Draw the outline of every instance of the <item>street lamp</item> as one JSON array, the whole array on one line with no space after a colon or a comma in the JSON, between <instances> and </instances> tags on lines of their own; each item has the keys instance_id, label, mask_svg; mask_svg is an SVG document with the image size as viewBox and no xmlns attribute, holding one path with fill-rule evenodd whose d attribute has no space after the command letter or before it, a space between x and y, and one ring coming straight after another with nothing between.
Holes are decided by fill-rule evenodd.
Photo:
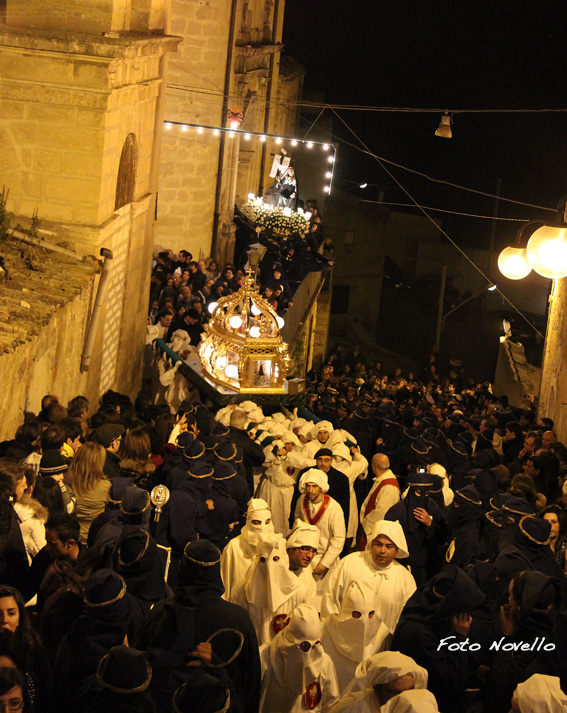
<instances>
[{"instance_id":1,"label":"street lamp","mask_svg":"<svg viewBox=\"0 0 567 713\"><path fill-rule=\"evenodd\" d=\"M521 279L529 274L532 269L542 276L551 279L561 278L567 276L567 233L566 208L567 194L560 199L557 209L555 221L545 224L540 221L532 221L523 225L518 234L516 247L507 247L500 254L498 261L498 266L503 275L511 279ZM530 236L524 249L523 238L528 227L537 226Z\"/></svg>"}]
</instances>

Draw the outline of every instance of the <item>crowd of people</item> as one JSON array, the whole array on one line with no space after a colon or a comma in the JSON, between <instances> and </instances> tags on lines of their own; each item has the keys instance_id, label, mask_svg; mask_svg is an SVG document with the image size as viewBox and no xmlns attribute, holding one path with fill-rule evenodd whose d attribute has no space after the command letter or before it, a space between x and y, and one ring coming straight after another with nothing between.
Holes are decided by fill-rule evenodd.
<instances>
[{"instance_id":1,"label":"crowd of people","mask_svg":"<svg viewBox=\"0 0 567 713\"><path fill-rule=\"evenodd\" d=\"M236 291L243 286L248 257L246 251L250 244L259 244L266 248L257 272L259 291L281 317L293 304L293 295L308 272L328 270L333 263L334 250L330 239L323 237L321 217L315 201L309 201L310 227L307 236L282 236L265 234L258 236L250 225L234 263L226 263L221 269L215 260L195 260L189 251L181 250L176 254L171 250L163 250L157 253L154 259L151 279L148 324L157 328L151 332L170 341L173 334L178 328L187 332L193 345L198 344L204 323L209 319L208 306L220 298Z\"/></svg>"},{"instance_id":2,"label":"crowd of people","mask_svg":"<svg viewBox=\"0 0 567 713\"><path fill-rule=\"evenodd\" d=\"M343 357L336 347L320 370L311 374L311 411L262 407L251 400L217 409L195 396L175 409L140 395L135 402L117 392L106 392L95 410L81 395L65 406L53 395L45 395L39 414L28 413L13 439L0 445L0 700L9 711L168 711L294 713L307 710L340 712L479 711L494 713L567 710L565 574L567 531L567 450L558 440L549 419L536 419L535 408L513 409L485 383L464 389L458 365L442 380L430 366L421 376L382 373L381 364L366 365L357 347Z\"/></svg>"}]
</instances>

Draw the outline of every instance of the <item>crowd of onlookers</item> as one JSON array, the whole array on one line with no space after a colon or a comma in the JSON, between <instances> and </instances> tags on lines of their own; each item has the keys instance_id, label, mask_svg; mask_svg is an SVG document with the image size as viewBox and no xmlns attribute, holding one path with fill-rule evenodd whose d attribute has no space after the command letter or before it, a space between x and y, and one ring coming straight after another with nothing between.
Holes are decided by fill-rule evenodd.
<instances>
[{"instance_id":1,"label":"crowd of onlookers","mask_svg":"<svg viewBox=\"0 0 567 713\"><path fill-rule=\"evenodd\" d=\"M165 336L168 342L175 329L183 329L189 333L193 345L198 344L203 325L209 318L208 306L222 297L233 293L243 286L247 262L246 250L251 243L260 243L265 249L257 274L257 284L261 293L281 317L293 304L293 296L297 288L308 272L328 269L333 262L334 250L331 241L323 237L321 217L315 201L308 201L311 212L309 233L305 236L281 236L269 234L256 235L250 225L246 244L242 248L234 263L227 263L221 267L215 259L193 260L192 254L186 250L181 250L176 254L171 250L162 250L155 255L152 270L148 320L150 324L160 326L160 337Z\"/></svg>"}]
</instances>

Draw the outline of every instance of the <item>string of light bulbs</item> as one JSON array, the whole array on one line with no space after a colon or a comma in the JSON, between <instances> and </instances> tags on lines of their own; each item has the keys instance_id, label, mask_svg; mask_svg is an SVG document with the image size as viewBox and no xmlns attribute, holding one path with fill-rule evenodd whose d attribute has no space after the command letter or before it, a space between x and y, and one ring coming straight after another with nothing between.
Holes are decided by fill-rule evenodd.
<instances>
[{"instance_id":1,"label":"string of light bulbs","mask_svg":"<svg viewBox=\"0 0 567 713\"><path fill-rule=\"evenodd\" d=\"M325 178L328 182L323 186L323 191L330 196L332 186L337 148L333 143L316 141L304 138L287 137L279 135L261 132L247 131L238 129L238 122L231 122L230 127L220 127L176 121L164 121L164 129L169 131L178 126L183 134L193 130L198 134L203 134L207 132L212 132L213 136L217 137L224 132L230 139L238 135L246 141L257 139L264 144L268 139L273 140L275 144L283 148L287 142L292 148L303 144L308 150L319 146L323 151L328 152L327 157L328 168L325 174Z\"/></svg>"}]
</instances>

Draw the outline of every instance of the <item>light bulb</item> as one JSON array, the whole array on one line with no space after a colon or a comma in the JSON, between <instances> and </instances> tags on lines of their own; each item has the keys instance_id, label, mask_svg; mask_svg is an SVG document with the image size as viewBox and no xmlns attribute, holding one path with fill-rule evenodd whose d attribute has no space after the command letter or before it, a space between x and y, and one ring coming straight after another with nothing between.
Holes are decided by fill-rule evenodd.
<instances>
[{"instance_id":1,"label":"light bulb","mask_svg":"<svg viewBox=\"0 0 567 713\"><path fill-rule=\"evenodd\" d=\"M255 199L255 194L253 193L249 193L248 196L248 200L250 201L254 201Z\"/></svg>"},{"instance_id":2,"label":"light bulb","mask_svg":"<svg viewBox=\"0 0 567 713\"><path fill-rule=\"evenodd\" d=\"M218 129L214 129L213 131L213 135L215 136L219 136L220 133Z\"/></svg>"},{"instance_id":3,"label":"light bulb","mask_svg":"<svg viewBox=\"0 0 567 713\"><path fill-rule=\"evenodd\" d=\"M308 211L304 213L304 215L307 220L310 220L312 213Z\"/></svg>"},{"instance_id":4,"label":"light bulb","mask_svg":"<svg viewBox=\"0 0 567 713\"><path fill-rule=\"evenodd\" d=\"M526 277L531 271L531 267L527 260L526 250L521 248L511 247L506 247L500 254L498 258L498 268L503 275L509 279L517 280Z\"/></svg>"},{"instance_id":5,"label":"light bulb","mask_svg":"<svg viewBox=\"0 0 567 713\"><path fill-rule=\"evenodd\" d=\"M230 123L230 127L232 130L236 130L237 129L239 125L238 122L233 121L231 122Z\"/></svg>"},{"instance_id":6,"label":"light bulb","mask_svg":"<svg viewBox=\"0 0 567 713\"><path fill-rule=\"evenodd\" d=\"M233 136L234 138L234 133L233 131L229 131L228 134L228 136L232 138Z\"/></svg>"},{"instance_id":7,"label":"light bulb","mask_svg":"<svg viewBox=\"0 0 567 713\"><path fill-rule=\"evenodd\" d=\"M283 214L287 217L291 216L292 211L291 210L289 207L284 207L283 212Z\"/></svg>"},{"instance_id":8,"label":"light bulb","mask_svg":"<svg viewBox=\"0 0 567 713\"><path fill-rule=\"evenodd\" d=\"M328 161L332 163L333 163L335 159L333 155L329 155L331 156L328 156Z\"/></svg>"},{"instance_id":9,"label":"light bulb","mask_svg":"<svg viewBox=\"0 0 567 713\"><path fill-rule=\"evenodd\" d=\"M326 171L325 177L329 179L332 178L332 172L328 171L327 173Z\"/></svg>"},{"instance_id":10,"label":"light bulb","mask_svg":"<svg viewBox=\"0 0 567 713\"><path fill-rule=\"evenodd\" d=\"M277 316L276 319L279 329L282 329L285 323L283 318L279 316Z\"/></svg>"},{"instance_id":11,"label":"light bulb","mask_svg":"<svg viewBox=\"0 0 567 713\"><path fill-rule=\"evenodd\" d=\"M291 145L293 146L297 146L298 141L294 139L294 140L291 141Z\"/></svg>"},{"instance_id":12,"label":"light bulb","mask_svg":"<svg viewBox=\"0 0 567 713\"><path fill-rule=\"evenodd\" d=\"M303 212L304 212L302 207L300 205L297 209L298 214L303 214Z\"/></svg>"},{"instance_id":13,"label":"light bulb","mask_svg":"<svg viewBox=\"0 0 567 713\"><path fill-rule=\"evenodd\" d=\"M204 351L204 356L205 360L209 360L213 351L213 346L212 344L208 344Z\"/></svg>"},{"instance_id":14,"label":"light bulb","mask_svg":"<svg viewBox=\"0 0 567 713\"><path fill-rule=\"evenodd\" d=\"M171 123L167 122L165 124L165 129L167 130L171 129L172 125Z\"/></svg>"},{"instance_id":15,"label":"light bulb","mask_svg":"<svg viewBox=\"0 0 567 713\"><path fill-rule=\"evenodd\" d=\"M203 127L198 127L197 129L197 133L202 134L204 130L203 131Z\"/></svg>"},{"instance_id":16,"label":"light bulb","mask_svg":"<svg viewBox=\"0 0 567 713\"><path fill-rule=\"evenodd\" d=\"M188 128L187 125L183 125L182 127L182 131L185 132L187 132Z\"/></svg>"},{"instance_id":17,"label":"light bulb","mask_svg":"<svg viewBox=\"0 0 567 713\"><path fill-rule=\"evenodd\" d=\"M276 140L276 144L281 144L282 142L282 138L278 137Z\"/></svg>"},{"instance_id":18,"label":"light bulb","mask_svg":"<svg viewBox=\"0 0 567 713\"><path fill-rule=\"evenodd\" d=\"M324 189L323 187L324 192L329 193L330 191L330 187L328 186L324 186Z\"/></svg>"},{"instance_id":19,"label":"light bulb","mask_svg":"<svg viewBox=\"0 0 567 713\"><path fill-rule=\"evenodd\" d=\"M237 315L233 315L230 319L229 323L232 328L235 329L239 329L242 325L242 319L241 317Z\"/></svg>"},{"instance_id":20,"label":"light bulb","mask_svg":"<svg viewBox=\"0 0 567 713\"><path fill-rule=\"evenodd\" d=\"M322 148L324 149L322 150L329 150L329 146L328 144L324 144Z\"/></svg>"},{"instance_id":21,"label":"light bulb","mask_svg":"<svg viewBox=\"0 0 567 713\"><path fill-rule=\"evenodd\" d=\"M233 379L237 379L238 375L238 368L236 365L232 364L228 364L225 369L225 374L227 378Z\"/></svg>"},{"instance_id":22,"label":"light bulb","mask_svg":"<svg viewBox=\"0 0 567 713\"><path fill-rule=\"evenodd\" d=\"M219 304L216 302L212 302L208 304L208 310L211 315Z\"/></svg>"},{"instance_id":23,"label":"light bulb","mask_svg":"<svg viewBox=\"0 0 567 713\"><path fill-rule=\"evenodd\" d=\"M261 137L260 135L260 140L261 142L265 142L266 140L266 136L262 135Z\"/></svg>"},{"instance_id":24,"label":"light bulb","mask_svg":"<svg viewBox=\"0 0 567 713\"><path fill-rule=\"evenodd\" d=\"M307 142L307 148L311 149L313 147L313 143L311 142Z\"/></svg>"},{"instance_id":25,"label":"light bulb","mask_svg":"<svg viewBox=\"0 0 567 713\"><path fill-rule=\"evenodd\" d=\"M251 311L253 315L258 316L263 313L261 311L255 304L252 304L251 307Z\"/></svg>"},{"instance_id":26,"label":"light bulb","mask_svg":"<svg viewBox=\"0 0 567 713\"><path fill-rule=\"evenodd\" d=\"M553 279L567 276L567 229L544 225L536 230L529 239L526 250L527 254L527 261L534 270L544 277Z\"/></svg>"},{"instance_id":27,"label":"light bulb","mask_svg":"<svg viewBox=\"0 0 567 713\"><path fill-rule=\"evenodd\" d=\"M259 327L255 326L252 326L249 331L249 335L253 338L257 338L260 337L260 331Z\"/></svg>"},{"instance_id":28,"label":"light bulb","mask_svg":"<svg viewBox=\"0 0 567 713\"><path fill-rule=\"evenodd\" d=\"M251 136L248 132L244 137L246 140L250 140Z\"/></svg>"}]
</instances>

